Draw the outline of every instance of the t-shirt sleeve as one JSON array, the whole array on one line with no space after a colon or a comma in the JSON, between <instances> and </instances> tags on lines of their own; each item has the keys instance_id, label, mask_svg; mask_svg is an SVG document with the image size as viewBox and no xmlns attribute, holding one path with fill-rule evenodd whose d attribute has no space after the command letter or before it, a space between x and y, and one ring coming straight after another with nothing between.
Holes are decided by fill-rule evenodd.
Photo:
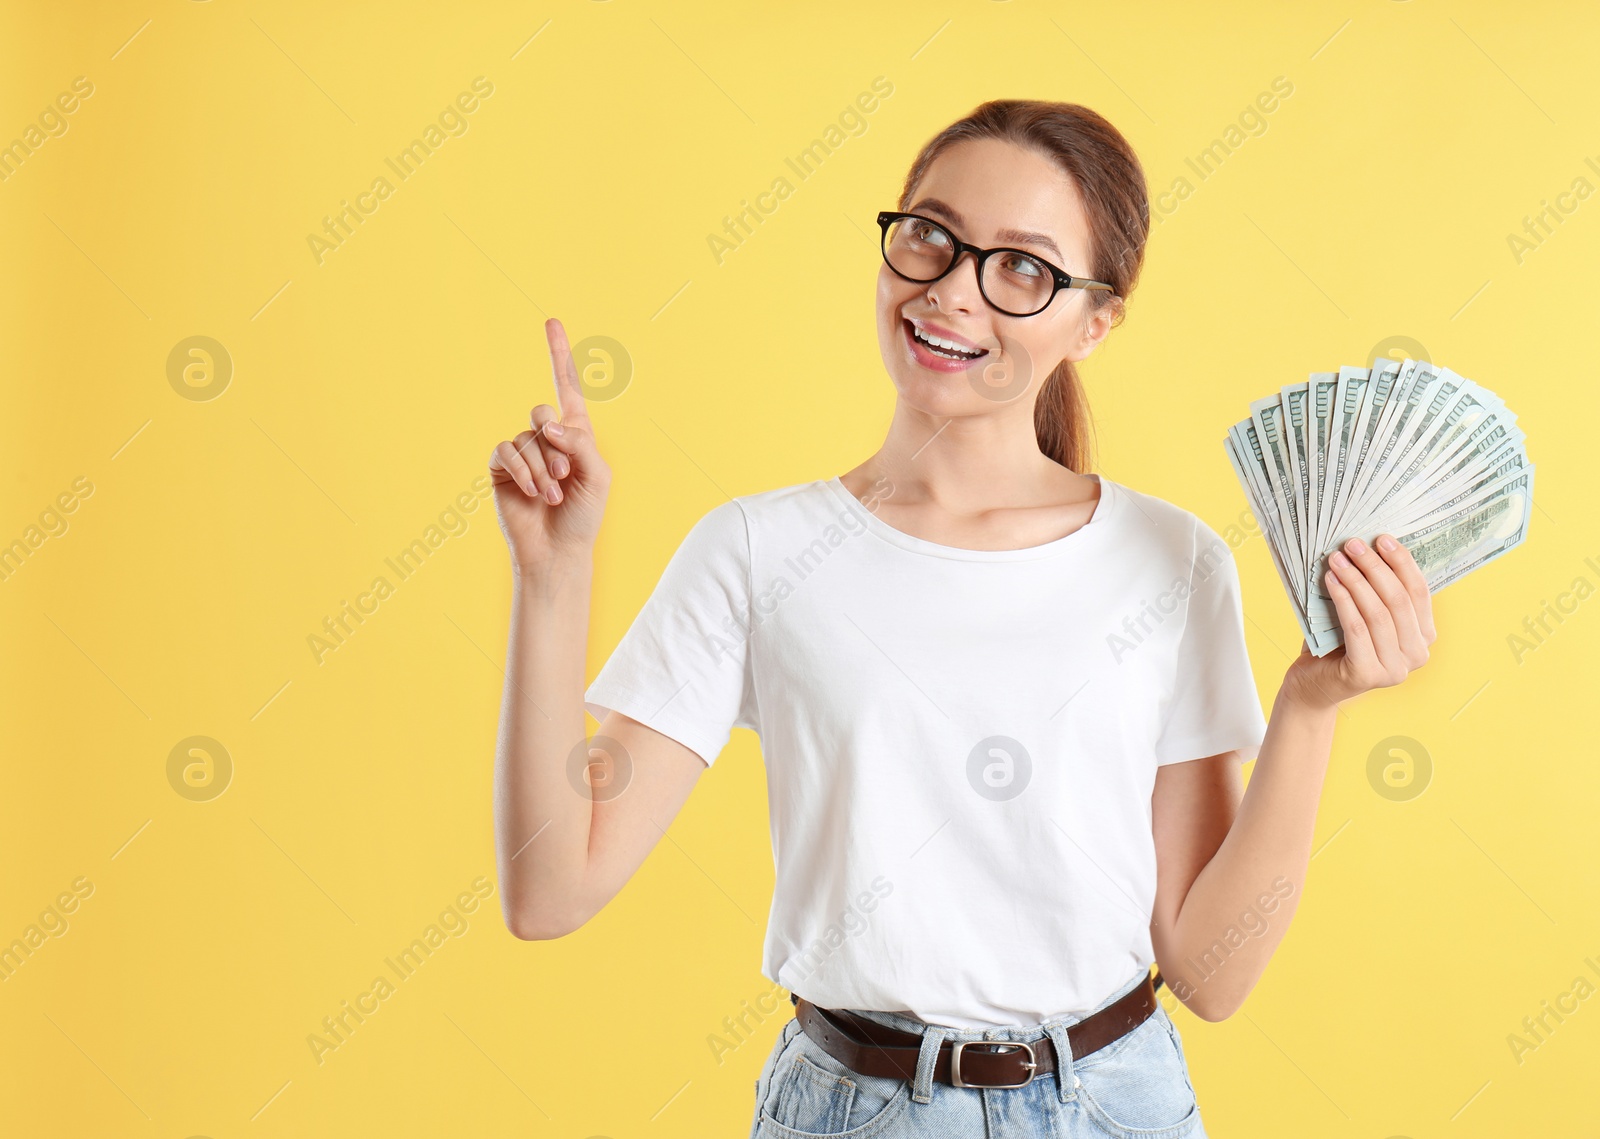
<instances>
[{"instance_id":1,"label":"t-shirt sleeve","mask_svg":"<svg viewBox=\"0 0 1600 1139\"><path fill-rule=\"evenodd\" d=\"M1240 582L1232 551L1216 532L1196 517L1190 563L1186 618L1177 650L1175 676L1156 749L1158 765L1197 759L1237 749L1245 761L1255 758L1266 729L1246 646Z\"/></svg>"},{"instance_id":2,"label":"t-shirt sleeve","mask_svg":"<svg viewBox=\"0 0 1600 1139\"><path fill-rule=\"evenodd\" d=\"M584 697L586 710L599 721L609 709L622 713L689 747L709 766L717 759L736 726L758 730L750 651L751 615L750 538L745 510L735 499L711 509L693 526L667 564L655 588L587 690Z\"/></svg>"}]
</instances>

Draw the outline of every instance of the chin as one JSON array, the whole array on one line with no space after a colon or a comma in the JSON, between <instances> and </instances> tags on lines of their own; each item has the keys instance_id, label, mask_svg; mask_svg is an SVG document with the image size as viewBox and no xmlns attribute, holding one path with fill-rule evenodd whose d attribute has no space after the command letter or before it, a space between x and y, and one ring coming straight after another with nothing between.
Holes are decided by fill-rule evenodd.
<instances>
[{"instance_id":1,"label":"chin","mask_svg":"<svg viewBox=\"0 0 1600 1139\"><path fill-rule=\"evenodd\" d=\"M898 363L888 367L889 377L901 400L908 407L933 417L949 417L971 413L981 401L965 374L943 375L926 372L913 365Z\"/></svg>"}]
</instances>

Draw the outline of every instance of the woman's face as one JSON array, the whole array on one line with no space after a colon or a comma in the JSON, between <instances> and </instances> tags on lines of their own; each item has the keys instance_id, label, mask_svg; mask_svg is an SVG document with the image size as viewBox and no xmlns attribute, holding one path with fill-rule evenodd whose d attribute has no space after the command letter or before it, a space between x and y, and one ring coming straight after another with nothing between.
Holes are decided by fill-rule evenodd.
<instances>
[{"instance_id":1,"label":"woman's face","mask_svg":"<svg viewBox=\"0 0 1600 1139\"><path fill-rule=\"evenodd\" d=\"M939 417L979 414L1007 407L1031 408L1039 388L1061 359L1082 360L1110 330L1111 305L1092 310L1084 289L1061 290L1042 312L1026 317L1009 316L988 305L979 291L974 257L965 254L948 274L930 285L906 281L882 264L877 285L877 321L882 357L901 398L920 410ZM906 210L939 221L959 239L984 247L1006 246L1034 253L1074 276L1092 276L1087 217L1076 184L1044 155L1009 142L985 139L962 142L947 149L929 168ZM946 359L916 339L914 329L985 354L971 361Z\"/></svg>"}]
</instances>

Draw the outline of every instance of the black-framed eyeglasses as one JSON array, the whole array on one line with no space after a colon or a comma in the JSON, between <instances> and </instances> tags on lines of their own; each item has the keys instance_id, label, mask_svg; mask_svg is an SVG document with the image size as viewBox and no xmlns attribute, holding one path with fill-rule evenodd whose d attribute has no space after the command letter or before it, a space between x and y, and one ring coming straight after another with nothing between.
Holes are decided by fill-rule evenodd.
<instances>
[{"instance_id":1,"label":"black-framed eyeglasses","mask_svg":"<svg viewBox=\"0 0 1600 1139\"><path fill-rule=\"evenodd\" d=\"M883 231L881 246L885 262L900 278L917 283L933 283L951 272L963 253L971 252L976 260L979 289L985 300L998 311L1013 316L1032 316L1046 309L1061 289L1105 290L1114 292L1114 285L1070 275L1048 261L1026 251L1008 247L982 248L960 240L943 224L913 213L882 211L877 219Z\"/></svg>"}]
</instances>

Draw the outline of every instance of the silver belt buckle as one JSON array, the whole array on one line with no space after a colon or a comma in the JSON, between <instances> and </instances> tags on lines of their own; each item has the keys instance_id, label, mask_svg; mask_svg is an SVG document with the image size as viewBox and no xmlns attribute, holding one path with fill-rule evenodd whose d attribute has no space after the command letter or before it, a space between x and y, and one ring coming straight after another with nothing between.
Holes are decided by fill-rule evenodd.
<instances>
[{"instance_id":1,"label":"silver belt buckle","mask_svg":"<svg viewBox=\"0 0 1600 1139\"><path fill-rule=\"evenodd\" d=\"M960 1041L953 1045L951 1059L951 1081L953 1086L1003 1089L1018 1088L1029 1085L1037 1072L1036 1056L1030 1043L1015 1041L979 1041ZM963 1081L960 1074L960 1062L962 1050L971 1045L980 1045L1010 1049L1021 1049L1027 1052L1028 1058L1024 1065L1028 1073L1027 1077L1019 1083L1009 1084L972 1084Z\"/></svg>"}]
</instances>

